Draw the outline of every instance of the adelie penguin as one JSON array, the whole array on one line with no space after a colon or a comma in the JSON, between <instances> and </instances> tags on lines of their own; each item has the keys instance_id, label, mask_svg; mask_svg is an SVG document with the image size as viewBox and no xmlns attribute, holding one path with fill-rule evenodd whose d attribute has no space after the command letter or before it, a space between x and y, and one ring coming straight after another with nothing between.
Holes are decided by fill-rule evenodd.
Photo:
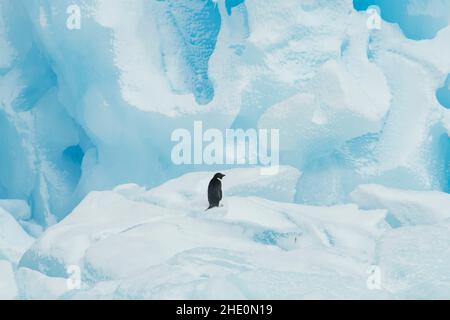
<instances>
[{"instance_id":1,"label":"adelie penguin","mask_svg":"<svg viewBox=\"0 0 450 320\"><path fill-rule=\"evenodd\" d=\"M222 199L222 184L221 179L226 176L225 175L221 173L217 173L210 182L209 185L208 190L208 194L209 208L205 210L207 210L211 209L215 207L219 207L220 202Z\"/></svg>"}]
</instances>

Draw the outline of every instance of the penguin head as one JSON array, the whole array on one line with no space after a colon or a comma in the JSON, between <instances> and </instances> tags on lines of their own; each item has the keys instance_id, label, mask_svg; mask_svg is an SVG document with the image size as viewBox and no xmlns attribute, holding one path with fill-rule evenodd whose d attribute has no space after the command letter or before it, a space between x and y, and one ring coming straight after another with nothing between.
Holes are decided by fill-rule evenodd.
<instances>
[{"instance_id":1,"label":"penguin head","mask_svg":"<svg viewBox=\"0 0 450 320\"><path fill-rule=\"evenodd\" d=\"M218 179L221 180L224 176L225 178L225 175L221 173L217 173L216 175L215 173L214 179Z\"/></svg>"}]
</instances>

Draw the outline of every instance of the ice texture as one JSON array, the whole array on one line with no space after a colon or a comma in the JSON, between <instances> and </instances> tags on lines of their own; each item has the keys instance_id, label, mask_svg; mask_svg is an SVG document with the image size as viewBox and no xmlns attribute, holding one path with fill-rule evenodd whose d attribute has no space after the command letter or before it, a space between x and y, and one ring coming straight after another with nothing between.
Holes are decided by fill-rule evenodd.
<instances>
[{"instance_id":1,"label":"ice texture","mask_svg":"<svg viewBox=\"0 0 450 320\"><path fill-rule=\"evenodd\" d=\"M412 191L389 188L379 185L360 185L357 189L352 192L351 196L354 202L358 204L361 208L368 209L379 209L381 208L388 209L393 218L403 226L427 224L433 224L444 220L450 218L450 198L449 194L435 191L429 192Z\"/></svg>"},{"instance_id":2,"label":"ice texture","mask_svg":"<svg viewBox=\"0 0 450 320\"><path fill-rule=\"evenodd\" d=\"M12 300L18 298L18 291L16 283L15 278L14 270L12 264L8 261L0 259L0 300Z\"/></svg>"},{"instance_id":3,"label":"ice texture","mask_svg":"<svg viewBox=\"0 0 450 320\"><path fill-rule=\"evenodd\" d=\"M224 180L224 200L221 207L205 211L208 205L205 189L214 172L190 173L151 189L134 184L121 185L109 191L92 192L62 221L46 230L21 257L15 276L19 298L26 299L316 299L361 299L444 298L449 294L447 253L449 240L448 194L431 191L409 191L392 189L377 185L361 185L350 194L356 203L330 206L316 206L297 204L290 201L295 187L302 176L294 167L281 167L280 176L268 176L261 180L259 168L226 170ZM70 277L69 268L74 265L80 268L80 288L67 288ZM369 286L372 267L379 271L379 286L374 289Z\"/></svg>"},{"instance_id":4,"label":"ice texture","mask_svg":"<svg viewBox=\"0 0 450 320\"><path fill-rule=\"evenodd\" d=\"M232 195L236 189L257 189L261 184L257 169L239 184L242 169L228 171L226 177L232 187L225 190L225 200L222 207L205 212L207 205L204 193L204 181L189 174L171 182L170 193L166 184L148 191L133 185L120 186L113 191L91 192L72 213L60 223L49 228L22 257L17 275L19 283L28 283L27 277L40 281L47 278L52 279L47 285L54 289L57 279L66 279L68 265L81 266L83 283L82 289L56 294L52 298L118 298L122 299L191 298L249 298L378 297L389 296L389 292L371 292L366 287L366 271L374 256L378 238L390 229L385 220L386 210L361 210L353 204L330 207L315 207L264 199L263 189L246 196ZM349 281L346 286L329 290L310 291L313 280L324 276L324 283L338 275L342 280ZM291 283L288 290L282 293L272 287L287 281ZM283 188L276 177L264 184ZM254 287L255 277L259 278L258 285ZM204 172L205 178L213 173ZM190 185L189 193L186 192L186 185ZM97 216L92 220L92 211ZM307 277L309 284L303 283ZM46 298L49 291L45 289Z\"/></svg>"},{"instance_id":5,"label":"ice texture","mask_svg":"<svg viewBox=\"0 0 450 320\"><path fill-rule=\"evenodd\" d=\"M441 299L449 295L448 260L449 220L443 208L449 199L445 193L389 190L376 185L362 186L351 195L364 209L352 204L324 207L310 206L264 199L264 190L262 189L252 195L232 196L233 189L254 187L256 191L261 182L252 178L251 172L246 173L247 178L239 185L242 169L230 170L223 181L228 178L231 188L226 189L223 207L204 212L207 203L204 192L204 180L200 176L211 176L213 172L191 173L150 190L135 185L122 185L112 191L91 192L65 220L49 228L22 257L16 276L21 299L44 297L49 299ZM81 266L82 283L79 289L69 290L66 285L67 269L71 265ZM367 283L372 265L380 269L380 288L370 291ZM388 214L411 223L390 227ZM264 184L283 187L276 178ZM260 176L254 169L253 178ZM410 217L404 217L411 207Z\"/></svg>"},{"instance_id":6,"label":"ice texture","mask_svg":"<svg viewBox=\"0 0 450 320\"><path fill-rule=\"evenodd\" d=\"M0 200L0 208L1 208L13 215L15 219L24 220L30 219L31 217L31 212L29 207L26 201L22 200L6 199L2 199L4 200Z\"/></svg>"},{"instance_id":7,"label":"ice texture","mask_svg":"<svg viewBox=\"0 0 450 320\"><path fill-rule=\"evenodd\" d=\"M17 264L22 255L34 241L34 239L28 235L10 213L6 211L0 207L0 260L3 259L7 260L15 264Z\"/></svg>"},{"instance_id":8,"label":"ice texture","mask_svg":"<svg viewBox=\"0 0 450 320\"><path fill-rule=\"evenodd\" d=\"M29 299L170 298L448 298L448 246L450 174L450 0L346 0L338 1L316 0L157 0L0 0L0 297ZM276 176L262 176L258 166L175 165L171 159L171 132L182 127L192 131L194 121L203 121L204 129L280 129L280 170ZM209 180L218 170L225 173L223 206L207 212L206 190ZM68 266L79 265L82 272L82 287L76 291L67 289ZM80 8L80 29L67 28L68 6ZM371 265L381 270L381 287L370 291L367 285ZM368 21L375 12L381 12L380 28L368 29Z\"/></svg>"},{"instance_id":9,"label":"ice texture","mask_svg":"<svg viewBox=\"0 0 450 320\"><path fill-rule=\"evenodd\" d=\"M360 183L378 183L391 187L449 192L450 170L449 110L445 106L445 86L450 69L448 57L450 30L445 23L447 17L437 4L426 8L418 0L396 6L368 1L311 2L285 1L104 1L5 1L0 4L0 102L0 198L22 199L30 204L34 222L46 227L60 221L92 190L109 190L120 184L131 183L152 187L190 171L211 170L205 166L174 166L170 159L171 133L176 128L191 128L193 120L203 120L207 128L281 128L281 161L303 172L293 200L298 203L334 205L347 202L351 191ZM406 31L404 25L421 7L430 21L439 21L432 33L419 42ZM387 21L399 23L400 27L384 21L380 30L369 30L366 25L368 15L364 10L371 4L378 4ZM66 8L73 3L80 5L81 29L72 31L66 27Z\"/></svg>"}]
</instances>

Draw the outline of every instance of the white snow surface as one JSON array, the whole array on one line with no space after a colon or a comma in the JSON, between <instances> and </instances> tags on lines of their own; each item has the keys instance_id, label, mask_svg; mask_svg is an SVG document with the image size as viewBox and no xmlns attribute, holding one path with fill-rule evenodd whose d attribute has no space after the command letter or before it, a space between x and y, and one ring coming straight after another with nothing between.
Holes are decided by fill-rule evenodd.
<instances>
[{"instance_id":1,"label":"white snow surface","mask_svg":"<svg viewBox=\"0 0 450 320\"><path fill-rule=\"evenodd\" d=\"M4 259L16 264L23 254L33 242L35 240L27 234L22 228L19 223L15 220L11 214L0 207L0 260Z\"/></svg>"},{"instance_id":2,"label":"white snow surface","mask_svg":"<svg viewBox=\"0 0 450 320\"><path fill-rule=\"evenodd\" d=\"M392 228L385 219L391 209L390 202L378 202L374 208L362 209L355 204L324 207L303 205L265 199L266 190L290 187L277 177L258 179L260 172L257 168L229 170L225 172L223 206L207 211L206 189L208 180L215 173L207 172L187 174L150 190L132 184L119 186L112 191L91 192L68 217L45 232L23 256L16 272L20 298L33 299L42 297L50 299L296 299L318 299L441 298L449 294L450 287L445 286L449 261L445 255L450 239L448 218L437 219L433 210L422 209L422 213L435 218L429 225ZM74 265L80 266L82 283L79 289L69 290L66 286L67 268ZM382 275L379 290L370 290L367 284L369 266L379 266ZM434 194L412 192L409 199L418 201ZM406 205L405 196L388 191L391 201L396 197ZM290 172L294 181L295 168L284 167L279 173ZM235 195L234 190L247 190L249 194ZM421 259L422 254L434 260ZM427 279L421 278L424 271Z\"/></svg>"},{"instance_id":3,"label":"white snow surface","mask_svg":"<svg viewBox=\"0 0 450 320\"><path fill-rule=\"evenodd\" d=\"M224 0L211 1L81 0L1 0L0 5L0 298L11 299L203 299L281 299L450 298L449 270L450 110L438 102L436 95L450 73L450 26L443 27L432 39L417 41L406 38L397 24L383 22L381 30L367 29L367 12L354 10L353 1L246 0L227 14ZM171 160L171 133L176 129L189 128L200 119L207 129L247 128L280 129L280 172L274 176L260 176L260 167L225 170L223 207L207 211L206 188L216 169L208 166L175 166ZM75 2L83 13L81 30L66 29L66 8ZM80 289L68 288L68 267L80 267ZM379 270L376 290L368 284L374 277L367 270Z\"/></svg>"},{"instance_id":4,"label":"white snow surface","mask_svg":"<svg viewBox=\"0 0 450 320\"><path fill-rule=\"evenodd\" d=\"M358 204L361 208L369 210L382 208L386 209L403 225L409 225L432 224L437 223L446 219L450 218L450 195L446 193L434 191L426 192L404 190L385 187L381 185L360 185L356 190L352 192L351 196L354 202Z\"/></svg>"}]
</instances>

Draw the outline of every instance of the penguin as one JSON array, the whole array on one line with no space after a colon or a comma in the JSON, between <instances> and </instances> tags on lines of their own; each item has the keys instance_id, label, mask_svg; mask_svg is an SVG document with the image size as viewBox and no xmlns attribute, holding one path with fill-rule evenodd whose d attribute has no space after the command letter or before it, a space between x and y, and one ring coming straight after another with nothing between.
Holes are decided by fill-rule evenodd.
<instances>
[{"instance_id":1,"label":"penguin","mask_svg":"<svg viewBox=\"0 0 450 320\"><path fill-rule=\"evenodd\" d=\"M211 209L215 207L219 207L220 202L222 199L222 184L221 179L226 176L225 175L221 173L216 173L212 179L209 184L208 190L208 194L209 208L205 210L207 210Z\"/></svg>"}]
</instances>

